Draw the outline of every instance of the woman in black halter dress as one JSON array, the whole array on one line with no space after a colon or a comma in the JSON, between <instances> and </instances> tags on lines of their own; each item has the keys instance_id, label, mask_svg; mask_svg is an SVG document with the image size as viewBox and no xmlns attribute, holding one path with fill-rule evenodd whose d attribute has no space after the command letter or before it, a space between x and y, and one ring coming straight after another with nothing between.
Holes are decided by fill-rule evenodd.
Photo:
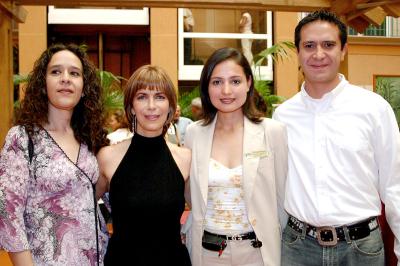
<instances>
[{"instance_id":1,"label":"woman in black halter dress","mask_svg":"<svg viewBox=\"0 0 400 266\"><path fill-rule=\"evenodd\" d=\"M189 173L191 151L166 142L164 137L176 108L176 95L171 81L161 68L150 66L145 66L138 69L129 80L125 92L125 109L128 119L131 123L131 130L135 132L133 138L115 145L103 148L98 155L101 177L97 185L97 196L100 197L109 186L110 203L112 211L113 229L113 234L110 240L105 259L105 265L148 265L161 266L165 265L178 266L190 265L190 259L186 248L182 243L180 235L180 218L184 209L185 201L184 197L185 183Z\"/></svg>"}]
</instances>

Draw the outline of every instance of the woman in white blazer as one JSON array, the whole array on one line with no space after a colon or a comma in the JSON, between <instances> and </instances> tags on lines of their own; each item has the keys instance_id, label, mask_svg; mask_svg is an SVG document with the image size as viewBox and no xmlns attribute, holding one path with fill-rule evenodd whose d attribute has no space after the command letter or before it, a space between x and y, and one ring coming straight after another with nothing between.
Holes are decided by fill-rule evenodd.
<instances>
[{"instance_id":1,"label":"woman in white blazer","mask_svg":"<svg viewBox=\"0 0 400 266\"><path fill-rule=\"evenodd\" d=\"M192 150L192 158L190 178L191 201L193 218L192 231L192 265L200 265L280 265L280 247L281 225L286 222L283 207L284 193L287 168L287 142L286 129L283 124L263 117L262 113L256 108L255 101L258 95L254 88L252 71L248 62L241 52L232 48L222 48L213 53L205 65L201 76L200 87L204 115L204 119L189 126L184 144Z\"/></svg>"}]
</instances>

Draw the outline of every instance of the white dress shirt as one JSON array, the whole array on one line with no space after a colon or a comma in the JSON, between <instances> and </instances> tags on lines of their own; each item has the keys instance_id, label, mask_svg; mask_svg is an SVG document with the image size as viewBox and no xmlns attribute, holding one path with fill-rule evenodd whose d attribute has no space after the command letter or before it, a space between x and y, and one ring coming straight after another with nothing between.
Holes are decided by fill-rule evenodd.
<instances>
[{"instance_id":1,"label":"white dress shirt","mask_svg":"<svg viewBox=\"0 0 400 266\"><path fill-rule=\"evenodd\" d=\"M313 99L306 92L303 84L301 91L278 107L274 114L274 119L284 122L287 126L288 133L289 161L288 177L286 187L285 208L289 213L300 220L315 226L336 226L354 223L381 214L381 199L385 204L386 216L389 224L396 237L396 256L400 258L400 132L392 108L382 97L375 93L348 83L344 76L340 75L341 81L336 88L319 99Z\"/></svg>"},{"instance_id":2,"label":"white dress shirt","mask_svg":"<svg viewBox=\"0 0 400 266\"><path fill-rule=\"evenodd\" d=\"M116 144L123 141L124 140L129 139L133 137L133 133L127 128L120 128L116 130L115 131L108 134L107 137L110 141L110 145Z\"/></svg>"}]
</instances>

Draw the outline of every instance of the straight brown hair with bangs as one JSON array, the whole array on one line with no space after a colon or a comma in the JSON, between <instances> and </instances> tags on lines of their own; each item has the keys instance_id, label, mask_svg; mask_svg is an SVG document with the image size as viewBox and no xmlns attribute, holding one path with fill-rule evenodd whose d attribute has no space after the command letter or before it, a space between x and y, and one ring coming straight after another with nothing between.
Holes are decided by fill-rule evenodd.
<instances>
[{"instance_id":1,"label":"straight brown hair with bangs","mask_svg":"<svg viewBox=\"0 0 400 266\"><path fill-rule=\"evenodd\" d=\"M144 65L136 70L129 79L126 85L124 92L124 105L126 117L128 121L130 131L134 132L135 129L133 127L134 115L132 114L133 102L135 96L138 91L142 89L154 90L164 92L169 102L169 110L166 122L164 123L162 134L165 135L173 119L177 106L177 98L176 91L173 84L171 80L165 71L161 67L157 66L148 65Z\"/></svg>"}]
</instances>

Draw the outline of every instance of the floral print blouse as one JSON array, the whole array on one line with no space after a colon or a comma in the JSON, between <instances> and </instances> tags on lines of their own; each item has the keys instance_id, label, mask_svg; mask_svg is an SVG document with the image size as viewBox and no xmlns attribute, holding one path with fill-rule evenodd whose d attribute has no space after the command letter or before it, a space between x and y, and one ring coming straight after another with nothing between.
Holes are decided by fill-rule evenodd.
<instances>
[{"instance_id":1,"label":"floral print blouse","mask_svg":"<svg viewBox=\"0 0 400 266\"><path fill-rule=\"evenodd\" d=\"M27 250L31 251L35 265L97 265L96 225L94 207L99 208L94 203L93 189L92 185L97 181L99 174L98 166L95 156L90 152L85 144L80 145L79 155L76 163L72 162L52 138L49 133L42 128L38 129L32 139L34 150L32 162L29 162L28 145L28 136L23 126L15 126L9 131L0 155L0 246L7 251L16 252ZM106 247L107 237L103 219L99 219L97 231L101 266ZM101 217L100 212L96 213Z\"/></svg>"},{"instance_id":2,"label":"floral print blouse","mask_svg":"<svg viewBox=\"0 0 400 266\"><path fill-rule=\"evenodd\" d=\"M209 180L208 185L207 208L205 220L205 229L210 232L218 234L231 235L246 233L254 230L249 222L244 197L244 192L242 183L243 173L243 169L242 165L232 168L228 168L212 158L210 158L209 167Z\"/></svg>"}]
</instances>

